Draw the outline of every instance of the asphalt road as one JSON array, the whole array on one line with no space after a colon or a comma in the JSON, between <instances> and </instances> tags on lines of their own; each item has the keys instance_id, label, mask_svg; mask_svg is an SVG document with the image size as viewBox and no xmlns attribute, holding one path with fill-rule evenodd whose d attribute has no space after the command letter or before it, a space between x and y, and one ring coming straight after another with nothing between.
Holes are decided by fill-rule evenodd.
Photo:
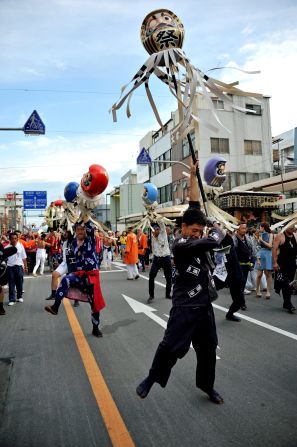
<instances>
[{"instance_id":1,"label":"asphalt road","mask_svg":"<svg viewBox=\"0 0 297 447\"><path fill-rule=\"evenodd\" d=\"M142 307L148 296L147 272L136 281L128 281L119 263L109 272L102 271L101 282L107 305L100 316L103 338L97 339L91 335L90 310L86 303L74 309L67 301L56 317L48 314L43 310L50 287L50 276L25 279L24 302L6 308L8 314L0 317L0 447L74 447L79 446L154 447L249 447L297 447L296 399L297 395L296 365L297 349L297 315L291 315L281 309L282 300L273 293L271 300L257 299L254 294L247 297L248 310L241 315L250 319L237 323L226 321L224 309L229 307L231 301L227 289L221 290L219 299L214 303L219 341L216 381L216 387L224 397L226 404L217 406L209 401L206 395L195 388L195 354L192 349L174 368L167 387L163 389L156 383L146 399L142 400L135 393L136 385L146 376L156 349L162 337L170 308L170 301L165 298L164 277L159 273L155 303Z\"/></svg>"}]
</instances>

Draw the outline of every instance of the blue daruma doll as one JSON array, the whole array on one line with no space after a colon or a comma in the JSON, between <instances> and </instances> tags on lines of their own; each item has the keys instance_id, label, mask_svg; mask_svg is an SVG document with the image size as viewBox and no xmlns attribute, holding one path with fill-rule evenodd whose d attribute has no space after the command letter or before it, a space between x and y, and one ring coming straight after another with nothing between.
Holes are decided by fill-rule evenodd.
<instances>
[{"instance_id":1,"label":"blue daruma doll","mask_svg":"<svg viewBox=\"0 0 297 447\"><path fill-rule=\"evenodd\" d=\"M145 183L144 185L144 189L142 197L143 201L145 204L146 205L151 205L155 202L157 201L158 196L158 192L157 188L154 184L150 183Z\"/></svg>"},{"instance_id":2,"label":"blue daruma doll","mask_svg":"<svg viewBox=\"0 0 297 447\"><path fill-rule=\"evenodd\" d=\"M207 161L207 162L204 169L204 179L207 185L212 186L219 187L223 184L226 179L225 169L226 159L220 156L216 156L211 158Z\"/></svg>"},{"instance_id":3,"label":"blue daruma doll","mask_svg":"<svg viewBox=\"0 0 297 447\"><path fill-rule=\"evenodd\" d=\"M69 202L73 202L75 199L77 195L77 190L79 186L79 184L75 182L71 182L67 184L64 189L64 196L66 201Z\"/></svg>"}]
</instances>

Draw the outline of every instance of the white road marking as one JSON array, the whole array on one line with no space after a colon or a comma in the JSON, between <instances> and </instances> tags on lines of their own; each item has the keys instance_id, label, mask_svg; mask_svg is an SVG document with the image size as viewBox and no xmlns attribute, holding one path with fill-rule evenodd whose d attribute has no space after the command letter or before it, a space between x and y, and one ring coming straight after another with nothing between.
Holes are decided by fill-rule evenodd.
<instances>
[{"instance_id":1,"label":"white road marking","mask_svg":"<svg viewBox=\"0 0 297 447\"><path fill-rule=\"evenodd\" d=\"M168 323L153 313L157 311L157 310L152 307L138 301L123 294L122 295L127 302L135 313L143 313L150 318L156 322L161 326L166 329Z\"/></svg>"},{"instance_id":2,"label":"white road marking","mask_svg":"<svg viewBox=\"0 0 297 447\"><path fill-rule=\"evenodd\" d=\"M266 329L277 333L284 336L297 340L297 335L293 333L284 330L261 321L247 316L239 313L234 314L240 317L240 318L250 322ZM227 313L229 309L219 305L212 303L213 307L217 309ZM167 286L166 285L155 280L155 284L157 284L164 288ZM143 275L139 275L144 279L148 280L149 278Z\"/></svg>"},{"instance_id":3,"label":"white road marking","mask_svg":"<svg viewBox=\"0 0 297 447\"><path fill-rule=\"evenodd\" d=\"M267 329L285 336L291 338L295 340L297 340L297 335L293 333L284 330L261 321L247 316L240 313L239 313L234 314L240 317L240 318L248 321L259 326L263 327ZM217 308L219 310L226 312L228 311L228 309L224 307L220 306L216 304L213 304L213 307Z\"/></svg>"},{"instance_id":4,"label":"white road marking","mask_svg":"<svg viewBox=\"0 0 297 447\"><path fill-rule=\"evenodd\" d=\"M249 317L240 313L236 313L240 318L249 322L257 325L266 329L287 337L297 341L297 334L292 333L271 325L263 322L259 320ZM108 273L115 272L126 271L125 267L122 263L118 262L112 262L119 269L112 271L108 271ZM212 303L213 307L217 309L227 313L229 309L219 305ZM167 286L159 281L155 281L155 285L156 284L164 288ZM145 280L149 280L149 278L141 274L138 275ZM25 277L25 279L35 279L35 277ZM107 272L100 270L100 273L107 273ZM160 318L153 314L147 316L153 315L157 318ZM52 276L51 275L42 275L45 276ZM159 319L163 322L165 320ZM160 325L163 327L167 327Z\"/></svg>"}]
</instances>

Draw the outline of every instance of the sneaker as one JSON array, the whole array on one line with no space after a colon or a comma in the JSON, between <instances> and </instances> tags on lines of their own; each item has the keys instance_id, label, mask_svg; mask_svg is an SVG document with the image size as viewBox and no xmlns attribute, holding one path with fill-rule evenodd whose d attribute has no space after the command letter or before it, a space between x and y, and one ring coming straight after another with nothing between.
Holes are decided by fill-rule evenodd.
<instances>
[{"instance_id":1,"label":"sneaker","mask_svg":"<svg viewBox=\"0 0 297 447\"><path fill-rule=\"evenodd\" d=\"M250 290L246 289L244 289L244 294L247 295L248 295L252 293Z\"/></svg>"},{"instance_id":2,"label":"sneaker","mask_svg":"<svg viewBox=\"0 0 297 447\"><path fill-rule=\"evenodd\" d=\"M8 306L12 306L16 304L15 303L14 301L10 301L8 304Z\"/></svg>"},{"instance_id":3,"label":"sneaker","mask_svg":"<svg viewBox=\"0 0 297 447\"><path fill-rule=\"evenodd\" d=\"M34 272L32 276L34 277L37 277L37 274L35 273Z\"/></svg>"},{"instance_id":4,"label":"sneaker","mask_svg":"<svg viewBox=\"0 0 297 447\"><path fill-rule=\"evenodd\" d=\"M23 303L24 299L23 301L23 298L19 298L15 301Z\"/></svg>"},{"instance_id":5,"label":"sneaker","mask_svg":"<svg viewBox=\"0 0 297 447\"><path fill-rule=\"evenodd\" d=\"M139 274L137 274L134 279L135 279L135 280L139 278Z\"/></svg>"}]
</instances>

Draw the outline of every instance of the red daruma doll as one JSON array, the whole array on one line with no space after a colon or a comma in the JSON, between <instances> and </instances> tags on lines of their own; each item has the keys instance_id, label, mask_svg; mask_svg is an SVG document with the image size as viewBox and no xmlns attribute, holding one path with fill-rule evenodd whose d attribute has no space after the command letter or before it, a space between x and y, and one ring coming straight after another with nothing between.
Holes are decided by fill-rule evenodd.
<instances>
[{"instance_id":1,"label":"red daruma doll","mask_svg":"<svg viewBox=\"0 0 297 447\"><path fill-rule=\"evenodd\" d=\"M108 174L105 168L96 164L94 164L89 167L89 171L83 175L81 180L80 185L77 190L77 195L76 199L78 206L81 211L84 211L85 209L92 210L97 207L100 203L100 195L106 188L108 184L109 178Z\"/></svg>"},{"instance_id":2,"label":"red daruma doll","mask_svg":"<svg viewBox=\"0 0 297 447\"><path fill-rule=\"evenodd\" d=\"M106 188L108 184L109 178L107 172L104 167L94 164L89 167L89 171L83 175L81 182L81 187L85 194L90 197L94 197L102 193Z\"/></svg>"}]
</instances>

